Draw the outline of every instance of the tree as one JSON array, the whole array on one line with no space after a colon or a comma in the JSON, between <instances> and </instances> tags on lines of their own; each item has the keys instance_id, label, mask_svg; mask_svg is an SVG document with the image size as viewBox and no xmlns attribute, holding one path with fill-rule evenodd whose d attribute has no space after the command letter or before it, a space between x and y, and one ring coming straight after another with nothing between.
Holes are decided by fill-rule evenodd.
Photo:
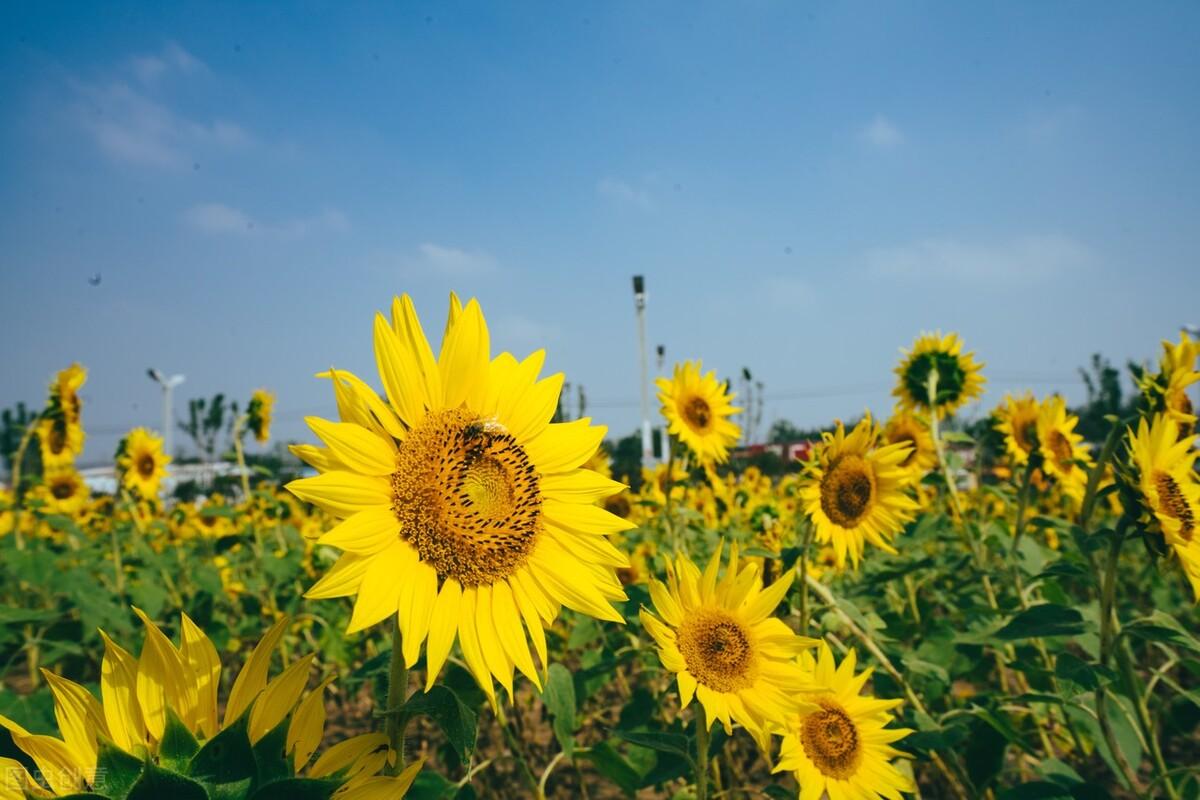
<instances>
[{"instance_id":1,"label":"tree","mask_svg":"<svg viewBox=\"0 0 1200 800\"><path fill-rule=\"evenodd\" d=\"M1120 373L1102 354L1097 353L1092 356L1089 369L1080 368L1079 373L1086 387L1087 399L1084 404L1073 410L1080 419L1076 429L1088 442L1102 442L1110 431L1111 425L1105 418L1108 414L1123 418L1132 415L1136 409L1139 396L1135 393L1125 398ZM1136 378L1141 369L1131 362L1129 368Z\"/></svg>"}]
</instances>

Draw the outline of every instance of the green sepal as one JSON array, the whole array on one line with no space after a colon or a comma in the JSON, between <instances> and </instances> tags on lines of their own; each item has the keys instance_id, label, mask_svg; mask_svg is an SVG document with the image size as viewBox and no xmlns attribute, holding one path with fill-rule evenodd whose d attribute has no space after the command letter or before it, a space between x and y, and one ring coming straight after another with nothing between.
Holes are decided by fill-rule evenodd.
<instances>
[{"instance_id":1,"label":"green sepal","mask_svg":"<svg viewBox=\"0 0 1200 800\"><path fill-rule=\"evenodd\" d=\"M225 784L236 784L248 786L256 778L257 770L254 752L248 736L248 708L237 720L207 741L191 759L186 774L215 788Z\"/></svg>"},{"instance_id":2,"label":"green sepal","mask_svg":"<svg viewBox=\"0 0 1200 800\"><path fill-rule=\"evenodd\" d=\"M168 797L172 800L209 800L209 795L201 784L187 777L161 768L148 762L144 766L144 771L127 796L126 800L163 800Z\"/></svg>"},{"instance_id":3,"label":"green sepal","mask_svg":"<svg viewBox=\"0 0 1200 800\"><path fill-rule=\"evenodd\" d=\"M186 772L190 762L200 749L199 743L190 730L185 726L172 709L168 705L167 710L167 718L163 736L159 746L159 761L162 766L168 769L180 772Z\"/></svg>"},{"instance_id":4,"label":"green sepal","mask_svg":"<svg viewBox=\"0 0 1200 800\"><path fill-rule=\"evenodd\" d=\"M251 747L255 763L255 787L294 777L292 761L286 754L286 739L291 717L289 715Z\"/></svg>"},{"instance_id":5,"label":"green sepal","mask_svg":"<svg viewBox=\"0 0 1200 800\"><path fill-rule=\"evenodd\" d=\"M129 793L141 776L147 762L141 758L130 754L118 747L110 740L103 736L99 736L97 761L94 787L102 796L115 800L126 800Z\"/></svg>"},{"instance_id":6,"label":"green sepal","mask_svg":"<svg viewBox=\"0 0 1200 800\"><path fill-rule=\"evenodd\" d=\"M340 781L308 778L288 778L263 785L251 794L249 800L327 800L342 785Z\"/></svg>"}]
</instances>

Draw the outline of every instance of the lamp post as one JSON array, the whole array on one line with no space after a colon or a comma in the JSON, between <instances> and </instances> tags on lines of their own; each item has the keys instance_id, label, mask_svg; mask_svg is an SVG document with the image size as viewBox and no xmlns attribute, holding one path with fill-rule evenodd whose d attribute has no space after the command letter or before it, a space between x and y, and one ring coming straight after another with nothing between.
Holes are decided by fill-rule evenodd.
<instances>
[{"instance_id":1,"label":"lamp post","mask_svg":"<svg viewBox=\"0 0 1200 800\"><path fill-rule=\"evenodd\" d=\"M653 459L653 450L651 428L649 417L649 397L647 363L645 321L646 295L643 275L636 275L632 277L638 330L638 349L640 365L640 407L642 419L642 462L644 466L651 466Z\"/></svg>"},{"instance_id":2,"label":"lamp post","mask_svg":"<svg viewBox=\"0 0 1200 800\"><path fill-rule=\"evenodd\" d=\"M162 431L164 452L169 456L174 456L172 449L173 412L173 389L185 381L185 376L181 374L166 377L158 370L150 367L147 371L148 376L162 387L163 397L163 420Z\"/></svg>"}]
</instances>

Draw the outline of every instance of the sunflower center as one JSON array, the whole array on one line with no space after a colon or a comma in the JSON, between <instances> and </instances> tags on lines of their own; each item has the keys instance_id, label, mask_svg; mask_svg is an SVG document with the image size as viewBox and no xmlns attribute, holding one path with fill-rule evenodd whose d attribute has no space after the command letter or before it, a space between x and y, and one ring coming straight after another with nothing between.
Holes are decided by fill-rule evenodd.
<instances>
[{"instance_id":1,"label":"sunflower center","mask_svg":"<svg viewBox=\"0 0 1200 800\"><path fill-rule=\"evenodd\" d=\"M683 405L681 414L691 427L702 432L709 430L713 417L711 407L704 398L697 396L692 396Z\"/></svg>"},{"instance_id":2,"label":"sunflower center","mask_svg":"<svg viewBox=\"0 0 1200 800\"><path fill-rule=\"evenodd\" d=\"M901 443L910 445L910 449L907 454L898 466L907 467L913 463L917 456L917 440L914 434L908 431L898 431L889 438L889 444L897 444Z\"/></svg>"},{"instance_id":3,"label":"sunflower center","mask_svg":"<svg viewBox=\"0 0 1200 800\"><path fill-rule=\"evenodd\" d=\"M915 356L905 371L903 379L909 396L916 399L926 406L941 406L955 403L960 397L965 387L966 373L957 356L944 352L926 352ZM929 398L928 385L930 373L937 370L936 398Z\"/></svg>"},{"instance_id":4,"label":"sunflower center","mask_svg":"<svg viewBox=\"0 0 1200 800\"><path fill-rule=\"evenodd\" d=\"M66 445L66 438L65 431L58 425L53 425L50 430L47 444L51 453L58 455L63 451Z\"/></svg>"},{"instance_id":5,"label":"sunflower center","mask_svg":"<svg viewBox=\"0 0 1200 800\"><path fill-rule=\"evenodd\" d=\"M852 454L843 456L832 463L820 483L820 499L822 510L833 523L844 528L854 528L870 510L875 496L875 483L873 470L861 456Z\"/></svg>"},{"instance_id":6,"label":"sunflower center","mask_svg":"<svg viewBox=\"0 0 1200 800\"><path fill-rule=\"evenodd\" d=\"M1071 444L1067 437L1061 432L1057 430L1053 430L1048 435L1048 445L1058 466L1064 470L1069 470L1073 464L1074 452Z\"/></svg>"},{"instance_id":7,"label":"sunflower center","mask_svg":"<svg viewBox=\"0 0 1200 800\"><path fill-rule=\"evenodd\" d=\"M1181 487L1174 477L1164 472L1158 472L1155 476L1155 483L1159 497L1159 503L1163 512L1180 523L1179 536L1190 543L1194 534L1196 521L1194 511L1184 495Z\"/></svg>"},{"instance_id":8,"label":"sunflower center","mask_svg":"<svg viewBox=\"0 0 1200 800\"><path fill-rule=\"evenodd\" d=\"M756 660L751 640L743 625L724 611L709 610L700 612L685 620L677 632L677 643L688 670L700 684L719 692L732 692L752 686L756 672Z\"/></svg>"},{"instance_id":9,"label":"sunflower center","mask_svg":"<svg viewBox=\"0 0 1200 800\"><path fill-rule=\"evenodd\" d=\"M428 414L401 445L396 470L391 476L392 508L400 524L400 536L416 549L422 560L432 565L441 580L453 578L466 588L501 581L525 563L531 553L541 526L541 497L538 472L514 436L496 422L482 420L463 408Z\"/></svg>"},{"instance_id":10,"label":"sunflower center","mask_svg":"<svg viewBox=\"0 0 1200 800\"><path fill-rule=\"evenodd\" d=\"M155 472L156 464L153 454L145 453L140 456L136 462L138 474L144 479L151 479Z\"/></svg>"},{"instance_id":11,"label":"sunflower center","mask_svg":"<svg viewBox=\"0 0 1200 800\"><path fill-rule=\"evenodd\" d=\"M800 734L801 743L807 756L824 776L845 780L855 775L861 756L860 742L857 729L851 717L839 706L831 701L821 701L821 710L808 715L802 722Z\"/></svg>"},{"instance_id":12,"label":"sunflower center","mask_svg":"<svg viewBox=\"0 0 1200 800\"><path fill-rule=\"evenodd\" d=\"M1031 453L1036 447L1037 439L1037 425L1036 420L1029 420L1022 423L1014 424L1014 438L1019 448L1027 453Z\"/></svg>"},{"instance_id":13,"label":"sunflower center","mask_svg":"<svg viewBox=\"0 0 1200 800\"><path fill-rule=\"evenodd\" d=\"M59 500L64 500L70 498L74 493L74 486L72 482L68 480L66 481L58 481L52 484L51 488L51 492L54 497Z\"/></svg>"}]
</instances>

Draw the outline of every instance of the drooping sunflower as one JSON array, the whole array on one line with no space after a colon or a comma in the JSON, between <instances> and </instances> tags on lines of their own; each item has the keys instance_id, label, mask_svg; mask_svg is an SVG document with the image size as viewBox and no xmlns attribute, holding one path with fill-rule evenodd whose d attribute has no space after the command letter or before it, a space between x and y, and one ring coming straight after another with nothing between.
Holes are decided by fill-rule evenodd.
<instances>
[{"instance_id":1,"label":"drooping sunflower","mask_svg":"<svg viewBox=\"0 0 1200 800\"><path fill-rule=\"evenodd\" d=\"M793 771L800 787L799 800L839 799L872 800L879 797L900 800L902 792L915 792L916 788L911 779L896 768L893 759L907 756L891 745L913 732L909 729L887 727L895 717L891 712L903 701L878 699L860 694L871 673L871 668L855 675L856 655L852 648L839 665L835 663L830 647L822 642L815 660L808 653L802 656L812 684L825 690L807 697L808 703L801 712L790 717L785 730L779 762L774 771Z\"/></svg>"},{"instance_id":2,"label":"drooping sunflower","mask_svg":"<svg viewBox=\"0 0 1200 800\"><path fill-rule=\"evenodd\" d=\"M1038 401L1030 391L1017 397L1007 393L1001 404L993 411L996 422L996 430L1004 436L1005 450L1017 465L1023 465L1027 463L1030 456L1039 450L1038 423L1041 409Z\"/></svg>"},{"instance_id":3,"label":"drooping sunflower","mask_svg":"<svg viewBox=\"0 0 1200 800\"><path fill-rule=\"evenodd\" d=\"M308 423L328 447L293 450L323 474L289 483L292 493L343 520L319 540L347 551L306 596L320 598L357 595L348 631L357 631L397 614L407 665L414 665L427 638L428 686L432 686L456 638L473 676L494 701L494 677L511 695L514 667L540 686L526 637L526 631L543 666L548 665L543 627L557 617L560 604L604 620L624 621L611 602L626 598L614 571L629 564L606 536L634 526L595 505L625 487L581 467L595 452L606 430L585 419L551 424L563 380L561 373L538 380L545 354L540 350L521 362L508 353L490 357L488 329L477 301L462 306L454 295L439 357L435 358L408 295L393 300L391 324L378 314L374 324L375 354L387 402L353 374L329 370L342 422L309 418Z\"/></svg>"},{"instance_id":4,"label":"drooping sunflower","mask_svg":"<svg viewBox=\"0 0 1200 800\"><path fill-rule=\"evenodd\" d=\"M804 510L813 521L817 540L820 544L832 543L839 569L844 568L847 552L856 568L861 558L866 540L890 553L897 553L889 542L914 515L918 504L904 491L909 481L901 465L912 448L906 441L878 447L880 433L868 414L847 434L840 420L834 433L823 433L823 443L816 446L800 496Z\"/></svg>"},{"instance_id":5,"label":"drooping sunflower","mask_svg":"<svg viewBox=\"0 0 1200 800\"><path fill-rule=\"evenodd\" d=\"M659 389L658 398L662 404L661 412L668 423L668 432L676 436L703 462L724 462L728 457L728 449L737 442L741 432L740 427L728 419L743 409L731 405L736 393L729 392L727 382L718 382L713 371L701 374L701 362L697 360L676 364L672 379L658 378L655 382Z\"/></svg>"},{"instance_id":6,"label":"drooping sunflower","mask_svg":"<svg viewBox=\"0 0 1200 800\"><path fill-rule=\"evenodd\" d=\"M686 708L694 696L702 704L707 728L720 720L728 733L734 720L761 742L765 742L773 725L782 724L789 710L795 711L804 677L794 658L806 648L816 646L817 640L799 636L772 614L793 582L793 570L764 589L757 565L749 562L739 567L736 543L732 545L724 575L718 580L723 546L718 547L703 573L683 554L677 554L666 584L653 578L648 587L657 615L644 608L639 613L643 625L656 641L661 663L676 675L682 708Z\"/></svg>"},{"instance_id":7,"label":"drooping sunflower","mask_svg":"<svg viewBox=\"0 0 1200 800\"><path fill-rule=\"evenodd\" d=\"M73 466L48 472L44 475L42 485L36 489L35 496L45 503L45 510L50 513L71 516L78 514L86 505L90 497L90 490L80 474Z\"/></svg>"},{"instance_id":8,"label":"drooping sunflower","mask_svg":"<svg viewBox=\"0 0 1200 800\"><path fill-rule=\"evenodd\" d=\"M268 442L275 398L274 394L264 389L258 389L253 392L247 411L249 428L258 443Z\"/></svg>"},{"instance_id":9,"label":"drooping sunflower","mask_svg":"<svg viewBox=\"0 0 1200 800\"><path fill-rule=\"evenodd\" d=\"M186 614L181 615L181 644L175 645L144 613L134 608L147 630L140 657L136 658L101 632L105 647L100 680L100 701L81 685L42 669L55 701L55 712L62 738L31 733L12 720L0 715L0 725L11 733L14 744L34 761L45 788L14 761L4 778L15 778L18 790L28 790L32 796L72 796L92 790L102 793L116 776L99 761L134 773L124 792L156 797L165 785L188 796L205 795L204 783L215 784L213 791L252 793L258 780L257 763L218 763L223 753L246 751L271 734L281 735L280 749L290 763L283 768L271 762L270 780L287 777L286 770L302 771L322 742L325 726L324 691L332 679L326 679L301 701L313 659L311 654L297 660L268 682L271 656L290 620L284 616L262 637L234 681L222 717L217 714L221 666L214 644ZM383 734L363 734L333 745L308 768L306 777L332 779L337 786L333 800L366 800L401 797L422 767L419 761L394 779L377 775L391 756ZM177 772L182 748L190 774L170 776L164 785L163 770ZM205 746L219 735L224 738L210 750ZM170 760L164 757L163 749L170 747Z\"/></svg>"},{"instance_id":10,"label":"drooping sunflower","mask_svg":"<svg viewBox=\"0 0 1200 800\"><path fill-rule=\"evenodd\" d=\"M1087 470L1092 463L1088 450L1081 435L1074 431L1079 418L1067 411L1065 402L1061 396L1055 395L1042 402L1037 424L1037 435L1039 449L1044 459L1043 468L1048 475L1056 479L1060 487L1066 495L1078 501L1084 493L1087 481Z\"/></svg>"},{"instance_id":11,"label":"drooping sunflower","mask_svg":"<svg viewBox=\"0 0 1200 800\"><path fill-rule=\"evenodd\" d=\"M981 374L983 364L975 361L973 352L962 353L963 343L956 332L943 335L939 332L922 333L904 353L904 358L895 371L899 380L892 393L898 399L901 408L929 413L935 410L939 418L954 412L971 400L981 396L986 379ZM936 397L929 398L930 374L937 371Z\"/></svg>"},{"instance_id":12,"label":"drooping sunflower","mask_svg":"<svg viewBox=\"0 0 1200 800\"><path fill-rule=\"evenodd\" d=\"M1179 558L1192 586L1195 597L1200 601L1200 484L1197 480L1194 465L1198 454L1189 439L1181 439L1176 421L1166 414L1157 414L1150 423L1142 417L1135 434L1131 429L1128 436L1130 456L1138 477L1137 488L1143 508L1142 522L1152 531L1160 533Z\"/></svg>"},{"instance_id":13,"label":"drooping sunflower","mask_svg":"<svg viewBox=\"0 0 1200 800\"><path fill-rule=\"evenodd\" d=\"M43 418L37 425L37 436L43 469L49 471L71 467L74 463L76 456L82 452L84 437L82 427L69 425L63 416Z\"/></svg>"},{"instance_id":14,"label":"drooping sunflower","mask_svg":"<svg viewBox=\"0 0 1200 800\"><path fill-rule=\"evenodd\" d=\"M917 482L937 464L937 456L935 446L928 424L912 412L896 409L885 425L882 434L882 440L888 444L908 444L911 449L898 466L908 473L910 481Z\"/></svg>"},{"instance_id":15,"label":"drooping sunflower","mask_svg":"<svg viewBox=\"0 0 1200 800\"><path fill-rule=\"evenodd\" d=\"M141 498L150 499L157 497L162 481L168 474L166 467L172 458L163 452L163 441L161 437L145 428L134 428L124 439L119 449L117 462L122 474L122 484L124 488L136 492Z\"/></svg>"}]
</instances>

